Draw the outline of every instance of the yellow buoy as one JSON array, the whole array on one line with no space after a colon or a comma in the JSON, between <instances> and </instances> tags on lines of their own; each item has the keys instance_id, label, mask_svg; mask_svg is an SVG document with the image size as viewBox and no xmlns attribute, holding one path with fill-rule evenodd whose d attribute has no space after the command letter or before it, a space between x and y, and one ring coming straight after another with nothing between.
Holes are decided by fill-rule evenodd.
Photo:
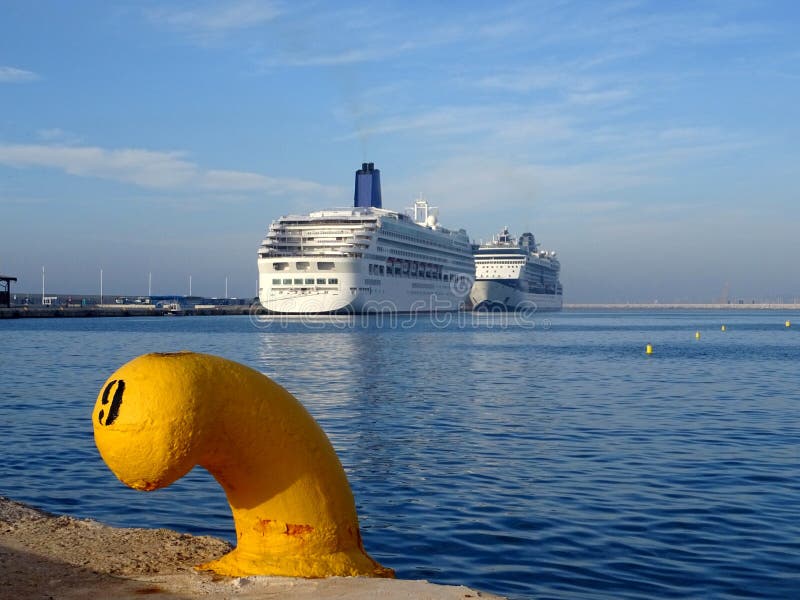
<instances>
[{"instance_id":1,"label":"yellow buoy","mask_svg":"<svg viewBox=\"0 0 800 600\"><path fill-rule=\"evenodd\" d=\"M724 325L721 326L721 331L725 332L726 330L726 326Z\"/></svg>"},{"instance_id":2,"label":"yellow buoy","mask_svg":"<svg viewBox=\"0 0 800 600\"><path fill-rule=\"evenodd\" d=\"M363 548L354 499L342 466L327 436L298 400L280 386L254 369L216 356L187 352L143 355L122 366L105 382L92 414L96 446L110 469L127 486L146 491L166 487L199 465L207 469L224 488L235 522L237 547L220 558L197 567L228 576L271 575L309 577L348 576L394 577L394 573L371 558Z\"/></svg>"},{"instance_id":3,"label":"yellow buoy","mask_svg":"<svg viewBox=\"0 0 800 600\"><path fill-rule=\"evenodd\" d=\"M791 326L791 323L788 319L785 323L785 327L787 327L787 328Z\"/></svg>"},{"instance_id":4,"label":"yellow buoy","mask_svg":"<svg viewBox=\"0 0 800 600\"><path fill-rule=\"evenodd\" d=\"M695 336L696 339L700 339L701 337L701 335L699 331L696 331Z\"/></svg>"},{"instance_id":5,"label":"yellow buoy","mask_svg":"<svg viewBox=\"0 0 800 600\"><path fill-rule=\"evenodd\" d=\"M653 348L651 344L647 344L646 347L645 351L647 355L651 355L653 352Z\"/></svg>"}]
</instances>

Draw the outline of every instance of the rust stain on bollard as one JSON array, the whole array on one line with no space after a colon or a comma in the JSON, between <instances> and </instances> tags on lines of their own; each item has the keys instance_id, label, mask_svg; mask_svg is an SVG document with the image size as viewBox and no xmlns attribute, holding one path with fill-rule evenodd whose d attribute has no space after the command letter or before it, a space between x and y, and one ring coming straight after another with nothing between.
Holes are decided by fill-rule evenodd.
<instances>
[{"instance_id":1,"label":"rust stain on bollard","mask_svg":"<svg viewBox=\"0 0 800 600\"><path fill-rule=\"evenodd\" d=\"M227 576L272 575L307 577L348 576L394 577L393 571L378 564L363 549L353 495L342 467L326 435L298 400L269 378L241 364L211 355L182 352L142 355L118 369L101 388L92 417L97 448L110 469L127 486L146 491L166 487L199 465L207 469L224 489L233 515L238 543L233 552L199 567Z\"/></svg>"}]
</instances>

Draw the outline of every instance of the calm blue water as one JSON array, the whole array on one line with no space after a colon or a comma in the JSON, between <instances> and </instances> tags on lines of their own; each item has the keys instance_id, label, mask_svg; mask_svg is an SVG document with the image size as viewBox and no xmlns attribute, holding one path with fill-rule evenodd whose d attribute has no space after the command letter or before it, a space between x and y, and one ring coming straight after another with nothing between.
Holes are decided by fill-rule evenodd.
<instances>
[{"instance_id":1,"label":"calm blue water","mask_svg":"<svg viewBox=\"0 0 800 600\"><path fill-rule=\"evenodd\" d=\"M402 577L465 585L518 598L800 598L800 315L779 312L665 313L567 313L538 316L519 325L490 317L458 323L362 322L263 323L240 317L0 320L0 493L46 509L124 526L166 527L233 540L233 524L221 488L199 468L169 488L147 494L124 488L105 466L94 447L90 414L101 383L119 365L144 352L187 349L223 355L267 373L302 400L328 433L344 464L356 497L367 551ZM644 356L645 344L653 343L655 355Z\"/></svg>"}]
</instances>

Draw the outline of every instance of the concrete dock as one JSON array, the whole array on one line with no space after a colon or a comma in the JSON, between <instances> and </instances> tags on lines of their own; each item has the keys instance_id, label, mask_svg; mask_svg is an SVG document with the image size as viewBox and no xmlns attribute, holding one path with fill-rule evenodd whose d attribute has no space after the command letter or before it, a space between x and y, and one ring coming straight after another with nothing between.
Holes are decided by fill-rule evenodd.
<instances>
[{"instance_id":1,"label":"concrete dock","mask_svg":"<svg viewBox=\"0 0 800 600\"><path fill-rule=\"evenodd\" d=\"M94 521L50 514L0 496L0 598L58 598L62 600L75 600L87 598L112 598L132 600L144 597L165 600L229 600L258 600L264 598L285 598L289 600L369 600L375 598L394 600L413 598L432 600L503 599L498 596L461 586L439 585L420 580L344 577L305 579L286 577L221 577L208 572L195 570L194 566L230 550L229 543L216 538L183 534L164 529L116 528Z\"/></svg>"}]
</instances>

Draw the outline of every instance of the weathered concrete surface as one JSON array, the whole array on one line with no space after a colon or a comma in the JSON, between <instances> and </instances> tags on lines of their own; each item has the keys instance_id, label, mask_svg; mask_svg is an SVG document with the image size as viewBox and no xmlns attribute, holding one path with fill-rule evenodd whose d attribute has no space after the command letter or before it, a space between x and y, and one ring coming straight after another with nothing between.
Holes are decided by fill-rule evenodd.
<instances>
[{"instance_id":1,"label":"weathered concrete surface","mask_svg":"<svg viewBox=\"0 0 800 600\"><path fill-rule=\"evenodd\" d=\"M198 537L167 530L115 528L93 521L48 514L0 496L0 599L30 598L74 600L92 598L140 599L144 597L159 599L253 600L267 598L285 598L289 600L370 600L377 598L392 600L415 598L434 600L499 599L500 597L459 586L443 586L421 581L363 578L302 579L281 577L228 578L194 570L193 566L212 559L230 550L229 543L210 537Z\"/></svg>"}]
</instances>

